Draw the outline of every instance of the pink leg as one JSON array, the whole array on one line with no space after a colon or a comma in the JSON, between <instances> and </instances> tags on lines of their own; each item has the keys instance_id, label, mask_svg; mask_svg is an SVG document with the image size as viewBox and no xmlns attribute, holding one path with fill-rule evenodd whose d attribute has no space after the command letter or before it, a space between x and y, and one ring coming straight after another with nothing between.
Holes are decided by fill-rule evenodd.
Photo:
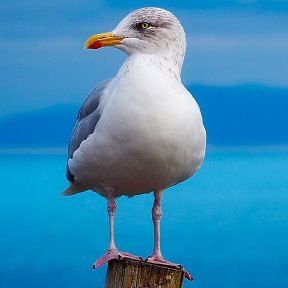
<instances>
[{"instance_id":1,"label":"pink leg","mask_svg":"<svg viewBox=\"0 0 288 288\"><path fill-rule=\"evenodd\" d=\"M161 252L160 243L160 223L162 215L162 211L161 206L163 190L159 190L154 192L154 202L152 210L152 217L154 228L154 248L153 253L152 255L148 257L147 261L149 262L165 264L172 264L173 266L177 266L177 264L171 263L165 260L164 259Z\"/></svg>"},{"instance_id":2,"label":"pink leg","mask_svg":"<svg viewBox=\"0 0 288 288\"><path fill-rule=\"evenodd\" d=\"M115 250L116 248L114 238L114 219L115 213L117 209L117 206L114 198L112 197L108 197L108 203L107 210L109 215L110 233L110 240L108 248L108 252L110 250Z\"/></svg>"},{"instance_id":3,"label":"pink leg","mask_svg":"<svg viewBox=\"0 0 288 288\"><path fill-rule=\"evenodd\" d=\"M154 202L152 210L152 217L154 229L154 248L153 253L150 259L153 258L153 260L157 260L161 262L163 261L163 257L161 252L160 243L160 223L162 215L161 203L162 201L162 195L163 191L157 191L155 192L154 193Z\"/></svg>"},{"instance_id":4,"label":"pink leg","mask_svg":"<svg viewBox=\"0 0 288 288\"><path fill-rule=\"evenodd\" d=\"M154 247L153 254L147 258L148 262L157 264L161 264L174 267L181 267L181 265L170 262L164 259L161 252L160 243L160 223L162 215L162 211L161 207L163 190L159 190L154 192L154 202L152 210L152 217L154 228ZM183 270L185 271L185 276L187 279L192 280L192 278L187 271Z\"/></svg>"},{"instance_id":5,"label":"pink leg","mask_svg":"<svg viewBox=\"0 0 288 288\"><path fill-rule=\"evenodd\" d=\"M101 266L111 260L116 259L129 258L133 259L137 259L139 260L140 258L131 254L124 252L119 251L116 247L114 239L114 217L117 207L114 197L109 196L108 199L108 204L107 208L109 216L110 230L110 240L107 252L101 257L93 264L93 268L95 269Z\"/></svg>"}]
</instances>

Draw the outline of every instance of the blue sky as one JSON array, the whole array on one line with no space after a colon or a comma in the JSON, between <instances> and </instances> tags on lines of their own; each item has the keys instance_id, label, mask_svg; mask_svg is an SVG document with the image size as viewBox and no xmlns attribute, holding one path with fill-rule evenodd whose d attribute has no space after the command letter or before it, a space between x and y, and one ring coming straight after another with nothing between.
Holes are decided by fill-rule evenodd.
<instances>
[{"instance_id":1,"label":"blue sky","mask_svg":"<svg viewBox=\"0 0 288 288\"><path fill-rule=\"evenodd\" d=\"M187 85L199 84L225 86L253 83L269 86L288 87L288 28L288 1L255 1L251 0L235 1L166 1L119 1L63 0L39 1L1 0L0 9L0 32L1 36L0 49L1 72L0 95L0 116L66 103L70 104L81 103L89 91L100 81L111 77L115 74L125 57L124 53L112 48L103 49L96 51L84 51L83 44L91 34L112 30L121 19L133 9L145 6L156 6L169 9L180 19L187 33L188 47L182 75L183 81Z\"/></svg>"}]
</instances>

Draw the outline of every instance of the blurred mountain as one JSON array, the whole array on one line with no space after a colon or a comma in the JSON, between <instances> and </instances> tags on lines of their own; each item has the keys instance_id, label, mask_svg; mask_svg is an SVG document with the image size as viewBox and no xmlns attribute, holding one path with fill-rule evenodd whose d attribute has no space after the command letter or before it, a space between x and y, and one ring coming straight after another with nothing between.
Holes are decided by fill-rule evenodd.
<instances>
[{"instance_id":1,"label":"blurred mountain","mask_svg":"<svg viewBox=\"0 0 288 288\"><path fill-rule=\"evenodd\" d=\"M76 105L58 105L35 111L14 114L1 118L0 119L0 147L6 147L4 148L13 147L62 147L68 145L75 120L77 116L78 108Z\"/></svg>"},{"instance_id":2,"label":"blurred mountain","mask_svg":"<svg viewBox=\"0 0 288 288\"><path fill-rule=\"evenodd\" d=\"M252 85L242 85L244 86L223 87L192 86L189 90L197 101L202 111L205 126L207 131L208 143L213 144L241 145L282 144L288 144L288 88L277 88Z\"/></svg>"},{"instance_id":3,"label":"blurred mountain","mask_svg":"<svg viewBox=\"0 0 288 288\"><path fill-rule=\"evenodd\" d=\"M195 85L188 88L191 92L201 108L208 137L208 143L216 145L259 145L288 144L288 88L280 88L266 87L254 85L248 85L229 87L214 87ZM0 147L62 147L68 145L79 107L76 105L60 105L27 113L17 114L0 118Z\"/></svg>"}]
</instances>

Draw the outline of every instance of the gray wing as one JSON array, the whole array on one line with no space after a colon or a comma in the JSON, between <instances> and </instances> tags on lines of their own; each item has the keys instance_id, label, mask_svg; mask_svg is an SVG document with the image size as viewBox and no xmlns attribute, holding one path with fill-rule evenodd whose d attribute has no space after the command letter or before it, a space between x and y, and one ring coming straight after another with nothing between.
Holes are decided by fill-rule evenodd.
<instances>
[{"instance_id":1,"label":"gray wing","mask_svg":"<svg viewBox=\"0 0 288 288\"><path fill-rule=\"evenodd\" d=\"M74 177L69 170L68 164L68 160L72 158L74 153L80 146L83 141L87 139L89 135L93 133L96 126L100 118L101 114L99 103L100 103L103 92L111 80L107 80L99 84L88 96L79 111L77 119L74 127L69 145L68 152L68 156L66 174L67 180L74 183Z\"/></svg>"}]
</instances>

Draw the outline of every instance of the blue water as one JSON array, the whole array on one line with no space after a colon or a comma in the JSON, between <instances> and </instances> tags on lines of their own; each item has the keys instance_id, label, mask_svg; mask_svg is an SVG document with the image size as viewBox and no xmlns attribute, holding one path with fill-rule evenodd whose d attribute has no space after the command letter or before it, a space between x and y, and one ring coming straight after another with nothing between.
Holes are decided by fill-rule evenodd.
<instances>
[{"instance_id":1,"label":"blue water","mask_svg":"<svg viewBox=\"0 0 288 288\"><path fill-rule=\"evenodd\" d=\"M242 288L288 287L288 151L264 151L260 152L246 151L231 152L223 150L208 152L204 165L198 174L188 181L169 190L163 195L162 248L164 256L169 260L180 263L187 268L194 278L193 282L185 282L185 287ZM0 155L0 276L0 288L22 287L62 287L103 287L106 269L92 270L91 266L95 259L106 251L108 240L108 221L106 213L106 200L93 193L83 193L73 197L61 197L60 193L67 185L65 178L65 154L28 155L7 153ZM152 252L152 229L151 218L152 194L129 199L119 198L116 219L116 241L120 249L146 257Z\"/></svg>"}]
</instances>

